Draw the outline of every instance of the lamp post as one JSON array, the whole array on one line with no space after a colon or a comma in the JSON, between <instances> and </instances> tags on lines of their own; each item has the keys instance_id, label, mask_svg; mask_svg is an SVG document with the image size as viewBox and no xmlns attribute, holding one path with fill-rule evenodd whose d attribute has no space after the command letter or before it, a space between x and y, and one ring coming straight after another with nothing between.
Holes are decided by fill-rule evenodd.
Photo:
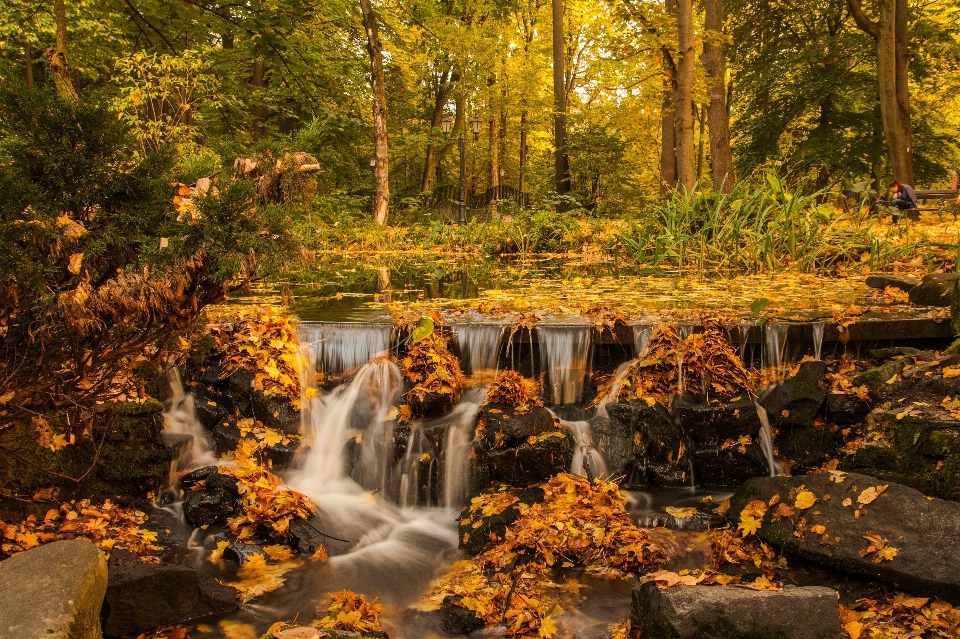
<instances>
[{"instance_id":1,"label":"lamp post","mask_svg":"<svg viewBox=\"0 0 960 639\"><path fill-rule=\"evenodd\" d=\"M459 175L458 223L461 225L466 225L466 210L465 173L465 141L462 132L458 135L458 145L460 166ZM441 121L441 129L445 136L449 136L451 130L452 122L446 115ZM471 127L475 140L479 138L481 122L476 116L471 122Z\"/></svg>"}]
</instances>

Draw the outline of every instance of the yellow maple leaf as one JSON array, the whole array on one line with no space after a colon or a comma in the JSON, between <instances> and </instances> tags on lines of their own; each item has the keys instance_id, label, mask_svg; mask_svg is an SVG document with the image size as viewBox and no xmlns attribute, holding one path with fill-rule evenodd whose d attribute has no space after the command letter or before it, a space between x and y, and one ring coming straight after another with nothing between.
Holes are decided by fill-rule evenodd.
<instances>
[{"instance_id":1,"label":"yellow maple leaf","mask_svg":"<svg viewBox=\"0 0 960 639\"><path fill-rule=\"evenodd\" d=\"M847 633L851 639L860 639L860 638L864 625L858 621L854 620L847 623L843 625L843 628Z\"/></svg>"},{"instance_id":2,"label":"yellow maple leaf","mask_svg":"<svg viewBox=\"0 0 960 639\"><path fill-rule=\"evenodd\" d=\"M745 537L756 533L761 527L762 521L753 517L748 515L743 515L737 529L743 530L742 536Z\"/></svg>"},{"instance_id":3,"label":"yellow maple leaf","mask_svg":"<svg viewBox=\"0 0 960 639\"><path fill-rule=\"evenodd\" d=\"M692 517L697 514L697 507L686 507L684 508L668 506L665 509L668 514L678 519L684 519Z\"/></svg>"},{"instance_id":4,"label":"yellow maple leaf","mask_svg":"<svg viewBox=\"0 0 960 639\"><path fill-rule=\"evenodd\" d=\"M548 616L543 618L538 632L539 636L545 639L548 639L558 632L555 622Z\"/></svg>"},{"instance_id":5,"label":"yellow maple leaf","mask_svg":"<svg viewBox=\"0 0 960 639\"><path fill-rule=\"evenodd\" d=\"M80 272L82 266L82 262L84 254L82 253L75 253L70 256L68 266L68 271L73 274L78 275Z\"/></svg>"},{"instance_id":6,"label":"yellow maple leaf","mask_svg":"<svg viewBox=\"0 0 960 639\"><path fill-rule=\"evenodd\" d=\"M861 505L867 505L871 503L888 488L887 484L882 486L871 486L863 490L858 497L857 501Z\"/></svg>"}]
</instances>

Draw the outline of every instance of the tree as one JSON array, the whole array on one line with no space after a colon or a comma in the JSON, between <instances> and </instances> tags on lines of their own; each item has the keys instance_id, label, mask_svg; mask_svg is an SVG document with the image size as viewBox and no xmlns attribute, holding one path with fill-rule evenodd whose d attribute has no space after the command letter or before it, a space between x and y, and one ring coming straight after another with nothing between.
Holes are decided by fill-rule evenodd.
<instances>
[{"instance_id":1,"label":"tree","mask_svg":"<svg viewBox=\"0 0 960 639\"><path fill-rule=\"evenodd\" d=\"M726 67L723 40L723 0L705 0L705 33L702 58L707 78L707 96L709 101L707 108L714 189L728 193L735 180L730 142L730 125L726 99Z\"/></svg>"},{"instance_id":2,"label":"tree","mask_svg":"<svg viewBox=\"0 0 960 639\"><path fill-rule=\"evenodd\" d=\"M367 47L370 59L371 77L371 84L373 92L373 109L375 152L374 157L376 163L374 169L375 188L373 204L373 216L376 223L382 227L386 226L390 200L389 183L386 96L382 50L377 20L372 8L370 0L360 0L363 22L367 38Z\"/></svg>"},{"instance_id":3,"label":"tree","mask_svg":"<svg viewBox=\"0 0 960 639\"><path fill-rule=\"evenodd\" d=\"M693 86L696 57L695 56L693 24L693 0L677 0L677 21L679 49L676 70L676 97L675 106L677 175L678 186L689 192L693 190L696 181L693 116Z\"/></svg>"},{"instance_id":4,"label":"tree","mask_svg":"<svg viewBox=\"0 0 960 639\"><path fill-rule=\"evenodd\" d=\"M52 76L58 92L65 101L77 101L79 97L73 83L68 62L67 49L67 24L64 0L54 0L54 8L56 27L56 38L54 46L49 49L46 54L50 72Z\"/></svg>"},{"instance_id":5,"label":"tree","mask_svg":"<svg viewBox=\"0 0 960 639\"><path fill-rule=\"evenodd\" d=\"M564 47L563 0L552 0L552 36L554 101L555 187L557 194L562 197L557 208L561 212L566 210L566 204L562 198L570 192L569 168L566 144L566 98L567 86L565 74Z\"/></svg>"},{"instance_id":6,"label":"tree","mask_svg":"<svg viewBox=\"0 0 960 639\"><path fill-rule=\"evenodd\" d=\"M887 143L891 170L894 178L909 184L914 184L913 166L912 131L908 82L908 0L878 0L878 21L873 21L867 17L859 0L847 0L857 26L872 37L876 44L877 70L881 118Z\"/></svg>"}]
</instances>

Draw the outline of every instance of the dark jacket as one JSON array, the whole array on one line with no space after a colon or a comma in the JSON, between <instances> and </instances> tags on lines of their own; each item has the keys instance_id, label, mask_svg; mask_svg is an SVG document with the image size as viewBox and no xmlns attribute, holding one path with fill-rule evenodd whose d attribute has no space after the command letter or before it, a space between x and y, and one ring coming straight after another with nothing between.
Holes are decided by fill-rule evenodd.
<instances>
[{"instance_id":1,"label":"dark jacket","mask_svg":"<svg viewBox=\"0 0 960 639\"><path fill-rule=\"evenodd\" d=\"M906 200L911 202L912 208L918 208L918 201L914 189L909 185L903 184L900 190L897 194L896 199Z\"/></svg>"}]
</instances>

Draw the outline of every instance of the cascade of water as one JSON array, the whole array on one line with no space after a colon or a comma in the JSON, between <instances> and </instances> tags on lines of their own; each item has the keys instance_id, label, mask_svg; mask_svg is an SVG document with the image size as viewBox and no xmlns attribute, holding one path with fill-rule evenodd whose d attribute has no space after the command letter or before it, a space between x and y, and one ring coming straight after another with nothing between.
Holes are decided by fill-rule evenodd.
<instances>
[{"instance_id":1,"label":"cascade of water","mask_svg":"<svg viewBox=\"0 0 960 639\"><path fill-rule=\"evenodd\" d=\"M635 350L637 359L642 359L646 354L648 348L650 335L652 331L652 327L648 325L642 325L639 324L631 326L633 334Z\"/></svg>"},{"instance_id":2,"label":"cascade of water","mask_svg":"<svg viewBox=\"0 0 960 639\"><path fill-rule=\"evenodd\" d=\"M813 347L814 357L816 361L821 361L821 355L824 331L826 324L826 322L821 321L812 323Z\"/></svg>"},{"instance_id":3,"label":"cascade of water","mask_svg":"<svg viewBox=\"0 0 960 639\"><path fill-rule=\"evenodd\" d=\"M171 478L182 471L217 463L217 458L207 439L205 430L196 415L193 396L185 391L178 368L170 363L166 375L171 393L170 397L165 403L163 414L164 420L164 432L181 435L190 435L192 439L190 447L183 449L180 456L171 469Z\"/></svg>"},{"instance_id":4,"label":"cascade of water","mask_svg":"<svg viewBox=\"0 0 960 639\"><path fill-rule=\"evenodd\" d=\"M789 327L788 323L767 323L764 328L764 337L763 362L764 368L771 371L778 377L782 370L784 355Z\"/></svg>"},{"instance_id":5,"label":"cascade of water","mask_svg":"<svg viewBox=\"0 0 960 639\"><path fill-rule=\"evenodd\" d=\"M761 423L761 428L759 433L761 446L765 455L769 471L771 477L779 476L780 472L779 465L776 461L774 455L772 431L766 410L760 404L755 402L757 413Z\"/></svg>"},{"instance_id":6,"label":"cascade of water","mask_svg":"<svg viewBox=\"0 0 960 639\"><path fill-rule=\"evenodd\" d=\"M493 324L465 324L456 327L458 345L467 374L474 375L481 371L491 371L496 369L501 338L505 329L505 325Z\"/></svg>"},{"instance_id":7,"label":"cascade of water","mask_svg":"<svg viewBox=\"0 0 960 639\"><path fill-rule=\"evenodd\" d=\"M451 415L452 423L447 427L444 451L443 487L444 495L444 506L449 509L458 509L463 505L471 489L470 483L471 467L469 458L473 434L480 408L486 396L486 388L477 387L466 392L457 407Z\"/></svg>"},{"instance_id":8,"label":"cascade of water","mask_svg":"<svg viewBox=\"0 0 960 639\"><path fill-rule=\"evenodd\" d=\"M573 404L582 400L583 382L588 372L588 359L593 331L593 326L546 325L542 324L537 327L540 350L541 370L545 372L549 381L548 399L555 405Z\"/></svg>"},{"instance_id":9,"label":"cascade of water","mask_svg":"<svg viewBox=\"0 0 960 639\"><path fill-rule=\"evenodd\" d=\"M617 369L611 381L609 390L603 398L598 403L596 412L597 416L608 417L608 406L616 402L620 387L626 377L634 365L640 361L640 357L623 363Z\"/></svg>"},{"instance_id":10,"label":"cascade of water","mask_svg":"<svg viewBox=\"0 0 960 639\"><path fill-rule=\"evenodd\" d=\"M395 329L389 324L341 323L328 323L306 322L300 324L300 342L308 348L308 360L316 369L327 375L340 375L351 372L367 363L373 356L390 350L393 344Z\"/></svg>"},{"instance_id":11,"label":"cascade of water","mask_svg":"<svg viewBox=\"0 0 960 639\"><path fill-rule=\"evenodd\" d=\"M570 421L560 420L562 425L566 427L574 438L575 447L570 469L571 474L577 474L594 478L605 477L608 472L605 460L601 452L596 448L589 422L585 421Z\"/></svg>"}]
</instances>

